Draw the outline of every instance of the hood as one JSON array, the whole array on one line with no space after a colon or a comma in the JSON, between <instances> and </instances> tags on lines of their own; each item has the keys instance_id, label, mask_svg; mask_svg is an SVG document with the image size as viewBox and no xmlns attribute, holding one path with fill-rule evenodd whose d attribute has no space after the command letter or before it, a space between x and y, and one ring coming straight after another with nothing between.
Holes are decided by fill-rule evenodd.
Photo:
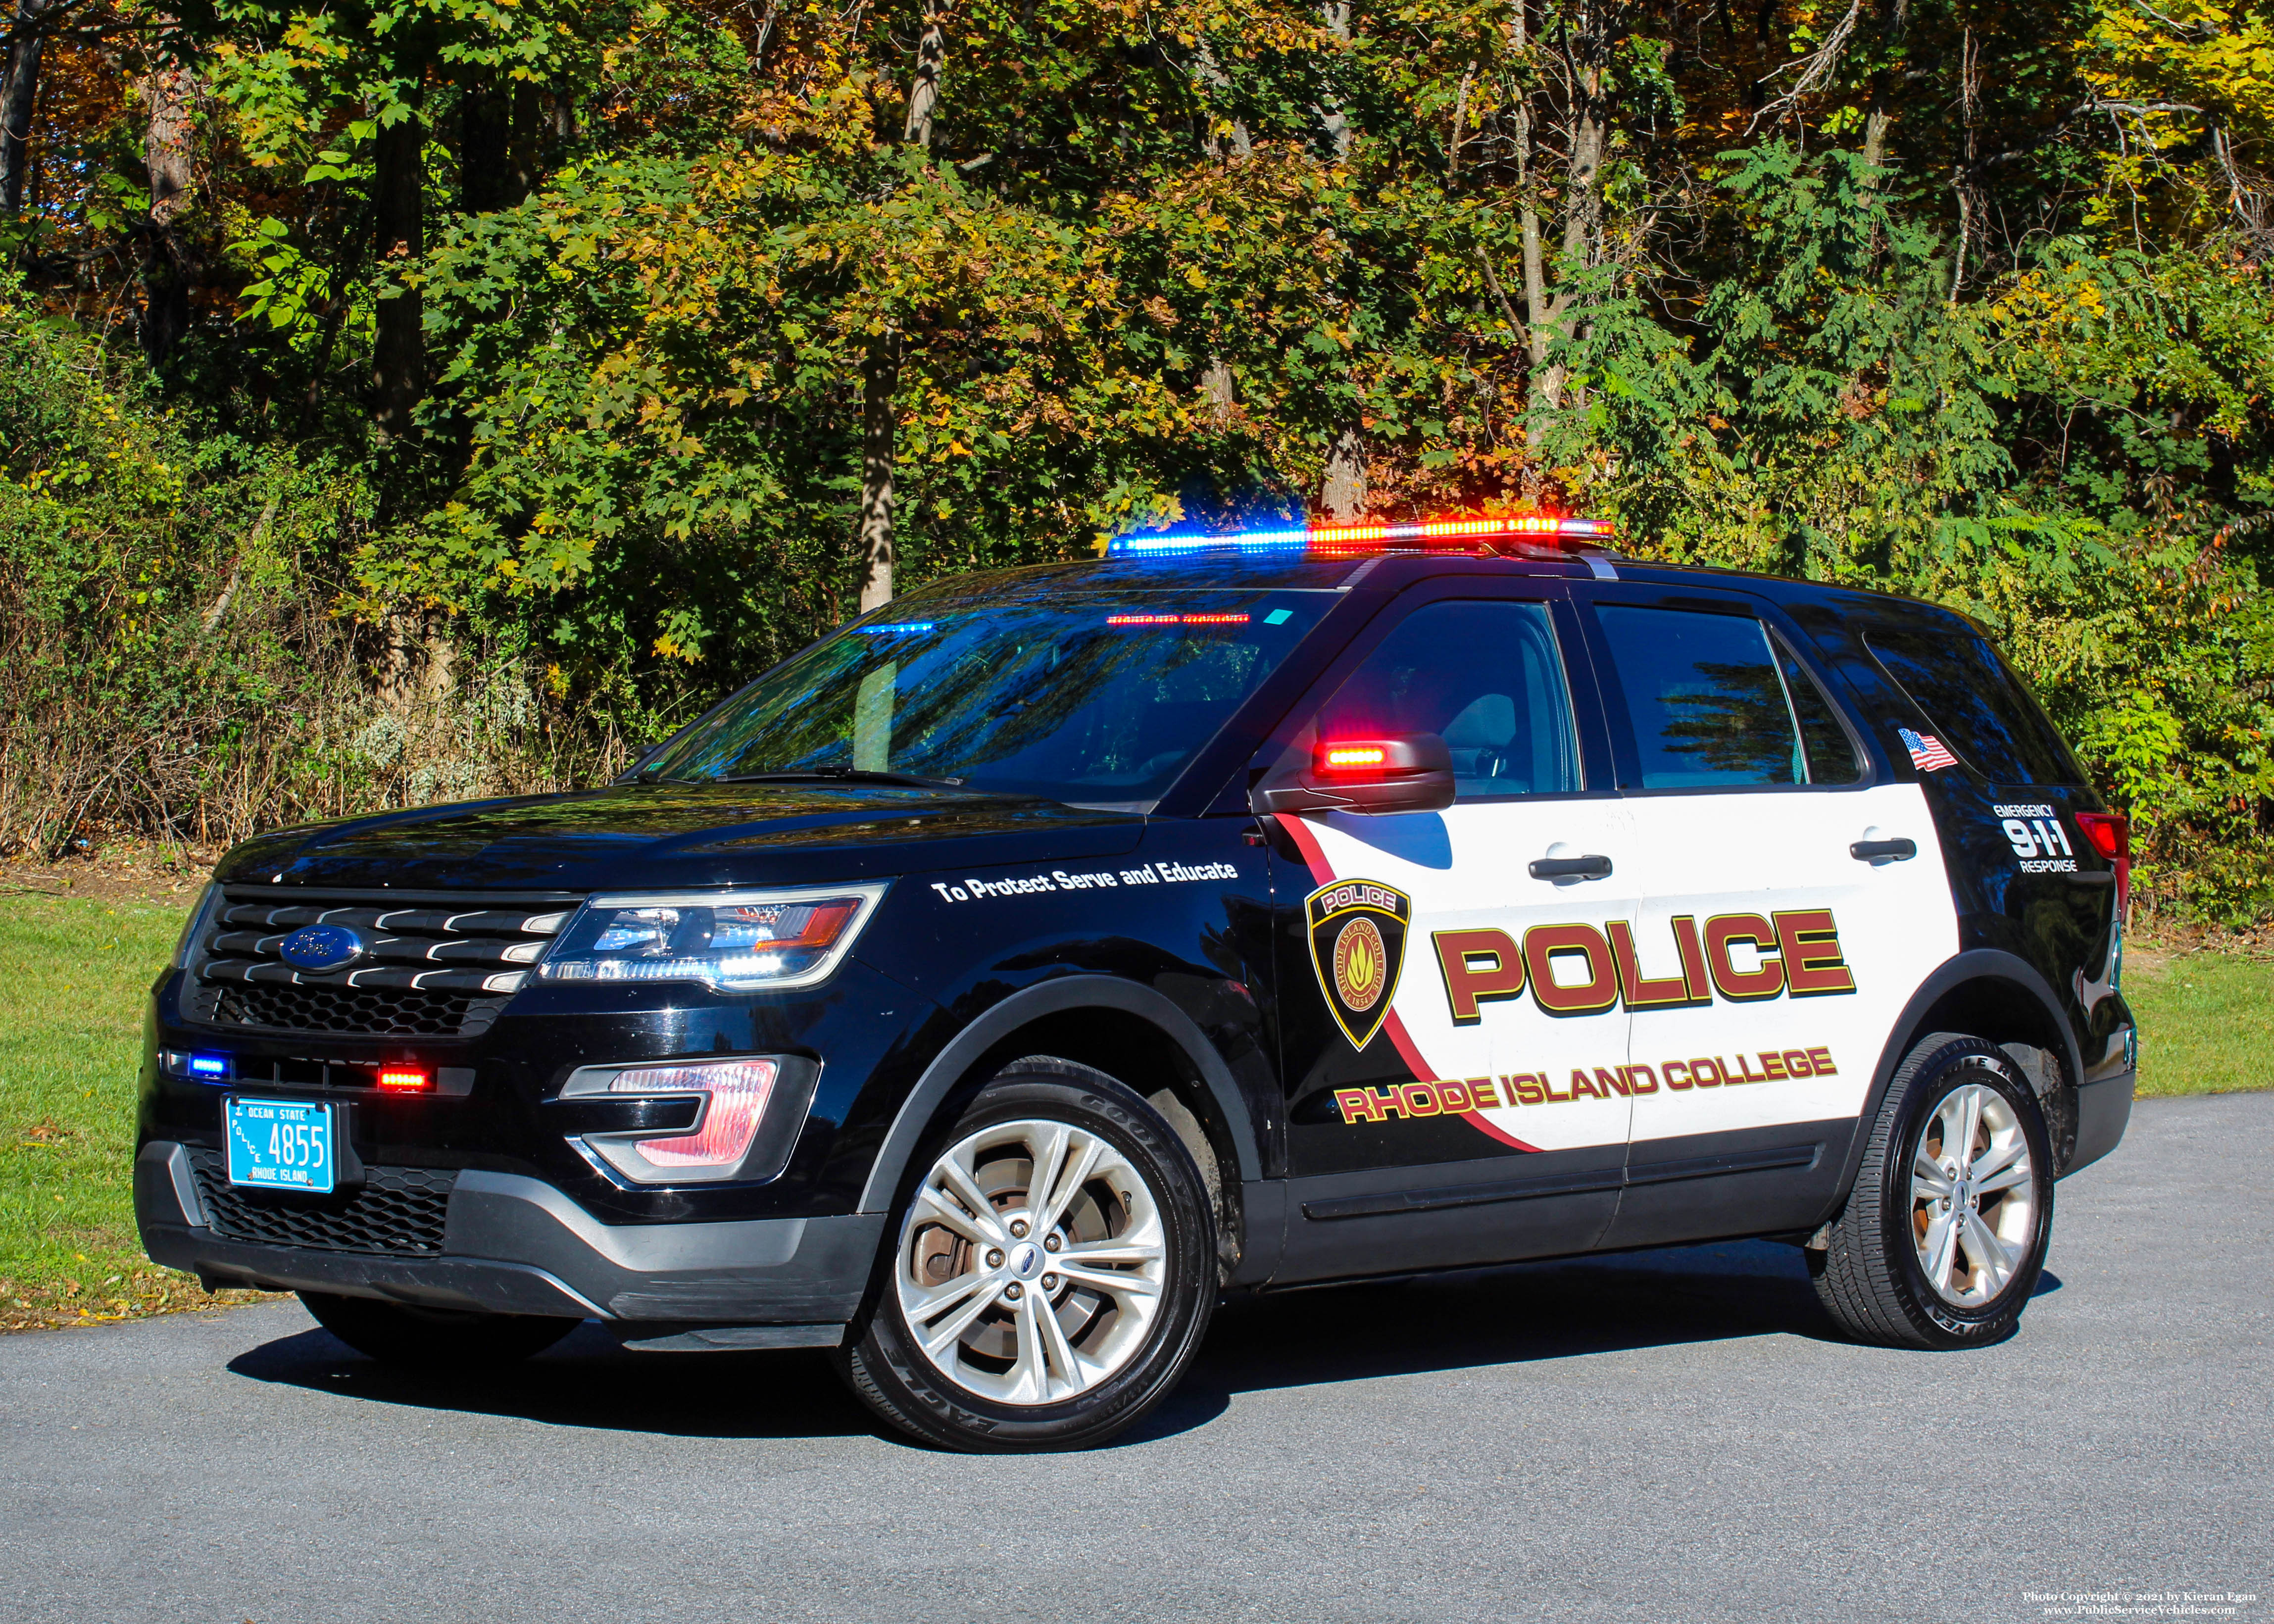
<instances>
[{"instance_id":1,"label":"hood","mask_svg":"<svg viewBox=\"0 0 2274 1624\"><path fill-rule=\"evenodd\" d=\"M292 828L254 838L231 850L215 872L224 882L329 889L606 891L824 883L924 870L1110 856L1134 847L1145 822L1135 814L1088 810L1043 800L957 790L864 785L625 785L563 794L468 802Z\"/></svg>"}]
</instances>

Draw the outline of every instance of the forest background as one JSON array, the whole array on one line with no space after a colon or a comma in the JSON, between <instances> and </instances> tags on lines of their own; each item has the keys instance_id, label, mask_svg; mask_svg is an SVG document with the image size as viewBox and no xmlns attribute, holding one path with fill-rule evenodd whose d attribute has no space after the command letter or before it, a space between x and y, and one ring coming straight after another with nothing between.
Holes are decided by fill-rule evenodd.
<instances>
[{"instance_id":1,"label":"forest background","mask_svg":"<svg viewBox=\"0 0 2274 1624\"><path fill-rule=\"evenodd\" d=\"M2261 583L2272 548L2274 26L2266 9L2188 0L4 0L0 183L0 847L48 858L120 831L201 847L308 816L591 781L857 607L939 573L1085 554L1105 535L1174 522L1560 508L1617 519L1630 551L1887 588L1950 602L1995 632L2137 831L2148 919L2248 927L2274 913L2274 615Z\"/></svg>"}]
</instances>

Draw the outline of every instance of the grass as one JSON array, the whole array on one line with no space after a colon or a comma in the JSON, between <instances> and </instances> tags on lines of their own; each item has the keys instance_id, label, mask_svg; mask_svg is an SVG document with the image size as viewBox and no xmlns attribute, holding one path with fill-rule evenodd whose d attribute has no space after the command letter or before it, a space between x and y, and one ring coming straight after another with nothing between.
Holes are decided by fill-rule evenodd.
<instances>
[{"instance_id":1,"label":"grass","mask_svg":"<svg viewBox=\"0 0 2274 1624\"><path fill-rule=\"evenodd\" d=\"M142 999L172 950L184 915L180 906L0 892L0 1330L118 1319L214 1303L187 1276L154 1267L140 1252L132 1217L131 1166ZM2146 946L2128 951L2124 988L2142 1026L2141 1092L2144 1095L2190 1094L2274 1086L2274 959L2220 951L2160 952ZM255 1293L223 1293L230 1300L252 1300Z\"/></svg>"},{"instance_id":2,"label":"grass","mask_svg":"<svg viewBox=\"0 0 2274 1624\"><path fill-rule=\"evenodd\" d=\"M184 916L177 907L18 894L0 895L0 1329L135 1317L215 1302L187 1275L154 1267L142 1252L133 1227L131 1172L142 998L169 956ZM225 1299L250 1299L250 1293L223 1293Z\"/></svg>"},{"instance_id":3,"label":"grass","mask_svg":"<svg viewBox=\"0 0 2274 1624\"><path fill-rule=\"evenodd\" d=\"M2143 1096L2169 1096L2274 1087L2274 959L2252 954L2200 951L2165 954L2127 948L2123 989L2141 1029L2139 1094Z\"/></svg>"}]
</instances>

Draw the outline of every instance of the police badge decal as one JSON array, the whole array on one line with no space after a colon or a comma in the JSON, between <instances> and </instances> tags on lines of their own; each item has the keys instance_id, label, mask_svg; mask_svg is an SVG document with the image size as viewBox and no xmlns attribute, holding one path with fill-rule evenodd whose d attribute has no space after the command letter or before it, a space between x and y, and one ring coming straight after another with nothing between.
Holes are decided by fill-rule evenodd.
<instances>
[{"instance_id":1,"label":"police badge decal","mask_svg":"<svg viewBox=\"0 0 2274 1624\"><path fill-rule=\"evenodd\" d=\"M1403 962L1412 904L1405 893L1380 883L1355 879L1334 882L1312 892L1305 900L1314 966L1329 1007L1353 1048L1364 1050L1389 1016Z\"/></svg>"}]
</instances>

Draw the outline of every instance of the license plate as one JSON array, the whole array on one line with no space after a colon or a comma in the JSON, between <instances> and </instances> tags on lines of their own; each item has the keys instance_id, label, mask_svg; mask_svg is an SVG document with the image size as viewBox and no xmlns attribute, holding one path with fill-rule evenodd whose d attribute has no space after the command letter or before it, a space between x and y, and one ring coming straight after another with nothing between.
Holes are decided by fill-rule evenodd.
<instances>
[{"instance_id":1,"label":"license plate","mask_svg":"<svg viewBox=\"0 0 2274 1624\"><path fill-rule=\"evenodd\" d=\"M333 1192L335 1184L332 1111L326 1103L231 1097L224 1104L229 1180L232 1184L318 1193Z\"/></svg>"}]
</instances>

